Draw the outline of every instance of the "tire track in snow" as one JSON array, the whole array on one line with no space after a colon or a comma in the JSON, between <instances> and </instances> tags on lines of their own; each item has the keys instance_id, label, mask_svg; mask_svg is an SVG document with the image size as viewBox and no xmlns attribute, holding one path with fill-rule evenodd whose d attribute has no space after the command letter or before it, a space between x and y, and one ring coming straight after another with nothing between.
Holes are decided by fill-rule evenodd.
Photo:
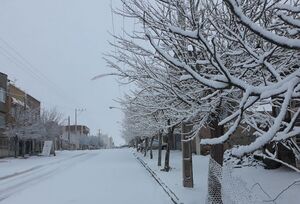
<instances>
[{"instance_id":1,"label":"tire track in snow","mask_svg":"<svg viewBox=\"0 0 300 204\"><path fill-rule=\"evenodd\" d=\"M27 187L29 187L55 175L60 172L75 165L81 161L85 161L92 158L97 155L96 153L92 154L82 153L84 154L77 155L67 158L54 162L46 163L48 164L36 166L33 170L29 171L30 169L25 172L19 174L5 179L0 182L0 202L17 193L23 190Z\"/></svg>"},{"instance_id":2,"label":"tire track in snow","mask_svg":"<svg viewBox=\"0 0 300 204\"><path fill-rule=\"evenodd\" d=\"M75 155L71 157L66 158L56 161L47 163L42 165L38 165L31 168L27 169L23 171L18 172L4 176L0 177L0 181L1 181L14 177L24 174L28 173L41 168L45 166L51 165L63 162L63 161L71 159L85 155L87 153L83 153L81 154Z\"/></svg>"}]
</instances>

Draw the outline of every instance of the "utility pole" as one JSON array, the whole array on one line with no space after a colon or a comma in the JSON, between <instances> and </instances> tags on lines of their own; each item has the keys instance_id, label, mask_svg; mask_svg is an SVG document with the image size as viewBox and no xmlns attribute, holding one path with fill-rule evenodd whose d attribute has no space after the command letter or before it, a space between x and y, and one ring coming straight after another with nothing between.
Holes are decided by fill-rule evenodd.
<instances>
[{"instance_id":1,"label":"utility pole","mask_svg":"<svg viewBox=\"0 0 300 204\"><path fill-rule=\"evenodd\" d=\"M75 109L75 133L77 136L77 111L78 111L76 107Z\"/></svg>"},{"instance_id":2,"label":"utility pole","mask_svg":"<svg viewBox=\"0 0 300 204\"><path fill-rule=\"evenodd\" d=\"M26 117L28 117L28 113L26 113L26 111L27 105L26 107L27 100L27 96L25 92L24 97L24 107L23 112L24 110L23 117L23 129L24 127L23 136L23 140L21 142L22 146L22 150L21 150L22 152L22 156L25 157L25 143L24 138L25 138L26 122Z\"/></svg>"},{"instance_id":3,"label":"utility pole","mask_svg":"<svg viewBox=\"0 0 300 204\"><path fill-rule=\"evenodd\" d=\"M87 110L85 109L79 109L75 108L75 134L77 134L78 128L77 129L78 116L78 112L82 112ZM80 133L80 135L82 131L83 131L81 127Z\"/></svg>"},{"instance_id":4,"label":"utility pole","mask_svg":"<svg viewBox=\"0 0 300 204\"><path fill-rule=\"evenodd\" d=\"M70 116L68 116L68 141L70 145Z\"/></svg>"}]
</instances>

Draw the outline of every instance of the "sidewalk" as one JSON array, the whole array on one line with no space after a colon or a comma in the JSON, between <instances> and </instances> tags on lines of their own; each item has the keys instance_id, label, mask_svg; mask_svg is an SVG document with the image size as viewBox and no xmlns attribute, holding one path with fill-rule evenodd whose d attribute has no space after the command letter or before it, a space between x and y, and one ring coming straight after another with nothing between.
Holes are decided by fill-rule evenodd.
<instances>
[{"instance_id":1,"label":"sidewalk","mask_svg":"<svg viewBox=\"0 0 300 204\"><path fill-rule=\"evenodd\" d=\"M194 188L191 189L182 187L182 156L181 151L171 151L170 156L170 161L171 171L167 172L161 171L164 164L164 157L165 151L162 151L162 167L157 167L157 150L153 150L153 159L151 160L148 152L145 158L142 153L138 153L134 149L133 151L136 155L145 162L145 163L157 176L161 181L163 183L179 198L179 203L190 204L194 204L205 203L207 192L208 166L209 156L193 155ZM291 184L296 180L300 180L300 174L284 167L273 170L267 170L260 166L253 167L249 166L232 169L232 175L245 183L246 187L250 190L261 203L274 199L280 192ZM291 187L277 198L275 202L267 202L270 203L283 204L287 203L292 204L298 204L300 199L300 181L299 183Z\"/></svg>"},{"instance_id":2,"label":"sidewalk","mask_svg":"<svg viewBox=\"0 0 300 204\"><path fill-rule=\"evenodd\" d=\"M181 151L171 151L170 156L170 165L172 169L168 173L160 170L163 168L164 162L165 151L162 151L162 167L158 167L157 164L157 155L158 151L153 150L153 159L151 160L148 152L146 157L142 156L144 155L133 150L137 155L140 158L144 161L147 165L160 179L164 183L174 192L179 199L179 203L190 204L194 204L205 203L206 196L207 192L207 184L208 162L208 157L202 156L193 156L194 185L194 188L184 188L182 185L182 156Z\"/></svg>"}]
</instances>

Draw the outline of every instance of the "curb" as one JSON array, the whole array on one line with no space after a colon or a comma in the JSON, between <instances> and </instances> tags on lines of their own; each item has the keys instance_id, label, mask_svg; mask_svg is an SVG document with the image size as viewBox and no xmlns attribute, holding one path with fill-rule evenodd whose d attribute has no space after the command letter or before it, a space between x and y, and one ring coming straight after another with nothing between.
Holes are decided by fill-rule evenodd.
<instances>
[{"instance_id":1,"label":"curb","mask_svg":"<svg viewBox=\"0 0 300 204\"><path fill-rule=\"evenodd\" d=\"M183 204L183 202L180 202L180 200L176 194L168 187L146 163L135 153L132 154L136 157L136 158L141 164L150 174L154 179L162 188L164 191L168 196L174 204Z\"/></svg>"}]
</instances>

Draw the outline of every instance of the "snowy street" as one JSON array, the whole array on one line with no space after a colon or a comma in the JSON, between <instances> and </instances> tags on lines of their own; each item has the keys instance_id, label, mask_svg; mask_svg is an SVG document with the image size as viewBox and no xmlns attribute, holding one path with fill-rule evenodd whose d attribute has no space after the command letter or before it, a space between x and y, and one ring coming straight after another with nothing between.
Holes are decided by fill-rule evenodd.
<instances>
[{"instance_id":1,"label":"snowy street","mask_svg":"<svg viewBox=\"0 0 300 204\"><path fill-rule=\"evenodd\" d=\"M159 170L163 167L157 167L157 151L153 151L155 157L151 160L149 156L146 157L132 149L102 149L104 150L62 151L58 151L56 157L49 157L33 156L26 159L20 158L8 158L0 159L0 204L19 204L23 203L40 204L61 204L76 203L81 204L86 203L91 204L105 203L114 204L123 203L138 204L142 203L169 204L176 203L193 204L204 203L207 195L207 183L208 161L209 156L193 155L195 187L192 189L182 187L182 153L179 151L171 151L171 163L172 169L169 173ZM242 177L249 190L250 188L257 198L256 203L264 203L263 200L269 200L276 197L280 191L299 178L298 174L285 168L273 170L266 170L260 166L255 167L233 168L233 172L237 179ZM278 198L276 203L286 203L288 199L290 204L294 204L298 203L299 195L299 186L296 185L283 194ZM254 183L259 183L266 193L263 193L261 189ZM154 177L150 173L142 164L150 168ZM143 161L141 163L136 157ZM162 152L164 157L165 151ZM159 180L160 185L156 180Z\"/></svg>"},{"instance_id":2,"label":"snowy street","mask_svg":"<svg viewBox=\"0 0 300 204\"><path fill-rule=\"evenodd\" d=\"M220 0L171 0L63 0L2 0L0 6L0 204L300 204L300 0Z\"/></svg>"},{"instance_id":3,"label":"snowy street","mask_svg":"<svg viewBox=\"0 0 300 204\"><path fill-rule=\"evenodd\" d=\"M28 203L35 204L40 203L47 204L86 203L90 204L109 203L132 203L146 203L165 204L172 203L168 196L136 159L128 149L113 150L58 152L58 157L34 157L27 159L6 159L0 160L0 195L1 203L6 204Z\"/></svg>"}]
</instances>

